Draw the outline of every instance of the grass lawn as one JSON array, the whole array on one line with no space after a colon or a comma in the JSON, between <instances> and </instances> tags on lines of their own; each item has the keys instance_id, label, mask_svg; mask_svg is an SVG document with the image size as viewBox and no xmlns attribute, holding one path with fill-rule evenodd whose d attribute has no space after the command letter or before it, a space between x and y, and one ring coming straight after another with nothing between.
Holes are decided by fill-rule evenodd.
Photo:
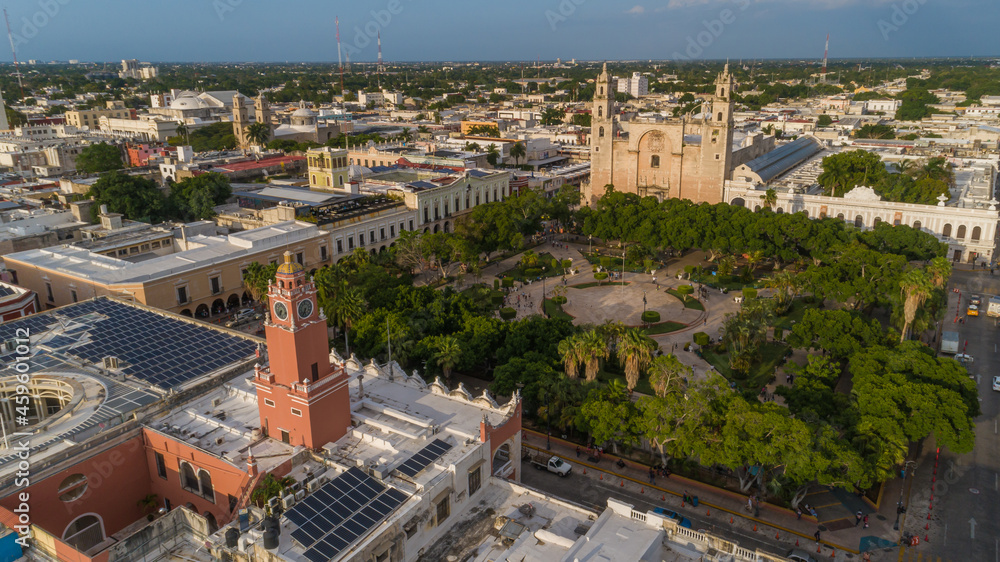
<instances>
[{"instance_id":1,"label":"grass lawn","mask_svg":"<svg viewBox=\"0 0 1000 562\"><path fill-rule=\"evenodd\" d=\"M551 263L554 258L551 254L544 252L538 255L538 261L536 265L529 267L525 267L520 263L515 267L501 273L501 276L513 278L521 282L527 279L528 277L525 271L529 269L536 269L541 270L545 268L540 274L531 276L531 279L535 279L540 276L550 278L564 275L567 272L562 268L561 264L556 268L552 268Z\"/></svg>"},{"instance_id":2,"label":"grass lawn","mask_svg":"<svg viewBox=\"0 0 1000 562\"><path fill-rule=\"evenodd\" d=\"M788 347L780 342L767 342L761 348L761 358L753 364L750 371L745 377L741 375L735 376L729 366L728 353L715 354L713 346L708 349L702 350L703 358L712 365L721 374L729 380L735 382L738 388L745 389L758 390L769 382L783 359Z\"/></svg>"},{"instance_id":3,"label":"grass lawn","mask_svg":"<svg viewBox=\"0 0 1000 562\"><path fill-rule=\"evenodd\" d=\"M611 282L606 281L600 283L595 281L581 284L568 285L569 288L583 289L601 286L616 286L627 285L631 282L619 282L621 281Z\"/></svg>"},{"instance_id":4,"label":"grass lawn","mask_svg":"<svg viewBox=\"0 0 1000 562\"><path fill-rule=\"evenodd\" d=\"M554 303L551 299L545 299L544 306L545 313L551 318L562 318L570 321L571 323L574 319L574 317L570 315L563 310L562 305Z\"/></svg>"},{"instance_id":5,"label":"grass lawn","mask_svg":"<svg viewBox=\"0 0 1000 562\"><path fill-rule=\"evenodd\" d=\"M705 311L704 307L701 302L692 296L686 298L676 290L672 289L667 289L666 292L682 301L686 309L692 309L700 311Z\"/></svg>"},{"instance_id":6,"label":"grass lawn","mask_svg":"<svg viewBox=\"0 0 1000 562\"><path fill-rule=\"evenodd\" d=\"M677 322L669 321L650 325L642 330L648 335L654 335L670 333L686 327L685 325Z\"/></svg>"},{"instance_id":7,"label":"grass lawn","mask_svg":"<svg viewBox=\"0 0 1000 562\"><path fill-rule=\"evenodd\" d=\"M786 332L790 331L794 324L801 321L807 309L816 307L816 304L807 304L803 298L798 298L793 300L789 309L784 315L777 317L773 327L780 328Z\"/></svg>"}]
</instances>

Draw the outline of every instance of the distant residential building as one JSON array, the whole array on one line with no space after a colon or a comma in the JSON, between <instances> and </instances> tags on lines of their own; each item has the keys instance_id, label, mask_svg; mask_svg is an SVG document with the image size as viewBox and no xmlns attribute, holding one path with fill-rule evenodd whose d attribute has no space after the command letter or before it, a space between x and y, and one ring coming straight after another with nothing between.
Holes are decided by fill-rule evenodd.
<instances>
[{"instance_id":1,"label":"distant residential building","mask_svg":"<svg viewBox=\"0 0 1000 562\"><path fill-rule=\"evenodd\" d=\"M880 112L889 115L894 115L901 105L902 101L893 99L880 99L876 100L869 100L865 101L865 111L868 113L876 113Z\"/></svg>"},{"instance_id":2,"label":"distant residential building","mask_svg":"<svg viewBox=\"0 0 1000 562\"><path fill-rule=\"evenodd\" d=\"M616 78L617 82L617 91L621 93L627 93L634 97L638 97L648 95L648 78L639 72L635 72L630 78Z\"/></svg>"},{"instance_id":3,"label":"distant residential building","mask_svg":"<svg viewBox=\"0 0 1000 562\"><path fill-rule=\"evenodd\" d=\"M358 91L358 101L363 107L373 103L375 107L387 106L395 106L404 104L404 95L400 92L393 92L388 90L384 90L380 92L370 92Z\"/></svg>"},{"instance_id":4,"label":"distant residential building","mask_svg":"<svg viewBox=\"0 0 1000 562\"><path fill-rule=\"evenodd\" d=\"M154 78L158 75L158 69L148 64L142 63L135 59L121 60L121 71L119 71L119 77L123 79L135 79L148 80Z\"/></svg>"},{"instance_id":5,"label":"distant residential building","mask_svg":"<svg viewBox=\"0 0 1000 562\"><path fill-rule=\"evenodd\" d=\"M348 151L344 149L334 149L327 147L311 148L307 153L307 160L309 183L310 189L325 191L340 190L350 190L351 186L348 180Z\"/></svg>"},{"instance_id":6,"label":"distant residential building","mask_svg":"<svg viewBox=\"0 0 1000 562\"><path fill-rule=\"evenodd\" d=\"M124 138L139 139L147 141L165 142L169 137L176 136L178 121L152 116L146 116L136 119L113 118L104 116L99 119L100 130L114 136Z\"/></svg>"}]
</instances>

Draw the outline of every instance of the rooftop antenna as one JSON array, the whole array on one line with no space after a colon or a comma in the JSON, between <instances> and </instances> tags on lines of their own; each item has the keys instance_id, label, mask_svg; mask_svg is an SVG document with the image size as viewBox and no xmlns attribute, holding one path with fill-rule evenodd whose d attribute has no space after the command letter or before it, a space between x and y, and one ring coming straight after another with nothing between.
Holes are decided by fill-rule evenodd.
<instances>
[{"instance_id":1,"label":"rooftop antenna","mask_svg":"<svg viewBox=\"0 0 1000 562\"><path fill-rule=\"evenodd\" d=\"M344 71L341 52L341 43L339 29L339 15L336 20L336 36L338 52L338 64L339 68L340 80L341 95L345 94L344 93L344 88L343 75Z\"/></svg>"},{"instance_id":2,"label":"rooftop antenna","mask_svg":"<svg viewBox=\"0 0 1000 562\"><path fill-rule=\"evenodd\" d=\"M19 69L19 63L17 58L16 51L9 20L9 16L6 8L3 9L8 36L10 42L15 69L15 73L17 76L22 100L25 98L21 73Z\"/></svg>"},{"instance_id":3,"label":"rooftop antenna","mask_svg":"<svg viewBox=\"0 0 1000 562\"><path fill-rule=\"evenodd\" d=\"M829 32L826 37L826 41L821 74L821 82L825 84L826 82L828 66L828 59L829 37Z\"/></svg>"}]
</instances>

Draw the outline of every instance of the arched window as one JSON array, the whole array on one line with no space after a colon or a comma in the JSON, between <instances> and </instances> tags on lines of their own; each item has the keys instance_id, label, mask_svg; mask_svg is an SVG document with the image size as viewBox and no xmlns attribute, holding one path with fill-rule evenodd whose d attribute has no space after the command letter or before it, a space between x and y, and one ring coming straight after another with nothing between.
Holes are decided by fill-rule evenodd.
<instances>
[{"instance_id":1,"label":"arched window","mask_svg":"<svg viewBox=\"0 0 1000 562\"><path fill-rule=\"evenodd\" d=\"M64 541L81 551L86 551L90 549L94 546L104 541L105 536L102 522L99 517L93 514L86 514L79 517L69 524L65 530L62 537Z\"/></svg>"},{"instance_id":2,"label":"arched window","mask_svg":"<svg viewBox=\"0 0 1000 562\"><path fill-rule=\"evenodd\" d=\"M602 125L599 129L599 137L602 138L605 136L605 129Z\"/></svg>"},{"instance_id":3,"label":"arched window","mask_svg":"<svg viewBox=\"0 0 1000 562\"><path fill-rule=\"evenodd\" d=\"M779 214L783 214L784 212L784 211L782 207L778 207L776 213Z\"/></svg>"},{"instance_id":4,"label":"arched window","mask_svg":"<svg viewBox=\"0 0 1000 562\"><path fill-rule=\"evenodd\" d=\"M961 240L965 238L966 236L967 230L965 225L961 225L958 229L957 234L957 238Z\"/></svg>"},{"instance_id":5,"label":"arched window","mask_svg":"<svg viewBox=\"0 0 1000 562\"><path fill-rule=\"evenodd\" d=\"M950 224L946 224L943 229L942 234L943 237L950 237L952 233L952 225Z\"/></svg>"},{"instance_id":6,"label":"arched window","mask_svg":"<svg viewBox=\"0 0 1000 562\"><path fill-rule=\"evenodd\" d=\"M854 226L858 228L862 227L864 223L864 220L862 215L857 215L854 222Z\"/></svg>"},{"instance_id":7,"label":"arched window","mask_svg":"<svg viewBox=\"0 0 1000 562\"><path fill-rule=\"evenodd\" d=\"M185 462L181 464L181 483L182 487L190 490L197 491L199 490L199 484L197 476L195 474L193 467Z\"/></svg>"},{"instance_id":8,"label":"arched window","mask_svg":"<svg viewBox=\"0 0 1000 562\"><path fill-rule=\"evenodd\" d=\"M650 166L653 168L659 168L660 166L660 156L658 155L652 155L651 157Z\"/></svg>"},{"instance_id":9,"label":"arched window","mask_svg":"<svg viewBox=\"0 0 1000 562\"><path fill-rule=\"evenodd\" d=\"M879 217L876 217L873 222L873 228L878 226L882 221L883 220Z\"/></svg>"},{"instance_id":10,"label":"arched window","mask_svg":"<svg viewBox=\"0 0 1000 562\"><path fill-rule=\"evenodd\" d=\"M723 113L721 112L719 112L717 116L717 121L722 122L723 118Z\"/></svg>"},{"instance_id":11,"label":"arched window","mask_svg":"<svg viewBox=\"0 0 1000 562\"><path fill-rule=\"evenodd\" d=\"M212 483L211 476L206 470L201 470L199 473L199 480L201 487L201 492L203 496L209 499L214 503L214 489Z\"/></svg>"},{"instance_id":12,"label":"arched window","mask_svg":"<svg viewBox=\"0 0 1000 562\"><path fill-rule=\"evenodd\" d=\"M977 226L973 228L971 239L973 241L979 241L981 236L981 227Z\"/></svg>"},{"instance_id":13,"label":"arched window","mask_svg":"<svg viewBox=\"0 0 1000 562\"><path fill-rule=\"evenodd\" d=\"M599 95L604 95L604 90L603 86L599 88Z\"/></svg>"},{"instance_id":14,"label":"arched window","mask_svg":"<svg viewBox=\"0 0 1000 562\"><path fill-rule=\"evenodd\" d=\"M603 117L603 109L602 107L598 107L598 118Z\"/></svg>"},{"instance_id":15,"label":"arched window","mask_svg":"<svg viewBox=\"0 0 1000 562\"><path fill-rule=\"evenodd\" d=\"M845 215L841 213L837 215L837 219L842 220L842 222L845 218Z\"/></svg>"},{"instance_id":16,"label":"arched window","mask_svg":"<svg viewBox=\"0 0 1000 562\"><path fill-rule=\"evenodd\" d=\"M915 230L920 230L921 228L921 222L919 221L914 221L912 228Z\"/></svg>"}]
</instances>

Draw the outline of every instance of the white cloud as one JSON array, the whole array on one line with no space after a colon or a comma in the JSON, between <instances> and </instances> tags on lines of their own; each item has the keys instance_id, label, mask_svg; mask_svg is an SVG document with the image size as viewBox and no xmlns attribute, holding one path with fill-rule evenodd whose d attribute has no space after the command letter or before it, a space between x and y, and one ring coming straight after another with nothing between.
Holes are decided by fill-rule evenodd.
<instances>
[{"instance_id":1,"label":"white cloud","mask_svg":"<svg viewBox=\"0 0 1000 562\"><path fill-rule=\"evenodd\" d=\"M641 5L637 5L626 11L627 14L639 15L644 13L645 12L645 8Z\"/></svg>"}]
</instances>

